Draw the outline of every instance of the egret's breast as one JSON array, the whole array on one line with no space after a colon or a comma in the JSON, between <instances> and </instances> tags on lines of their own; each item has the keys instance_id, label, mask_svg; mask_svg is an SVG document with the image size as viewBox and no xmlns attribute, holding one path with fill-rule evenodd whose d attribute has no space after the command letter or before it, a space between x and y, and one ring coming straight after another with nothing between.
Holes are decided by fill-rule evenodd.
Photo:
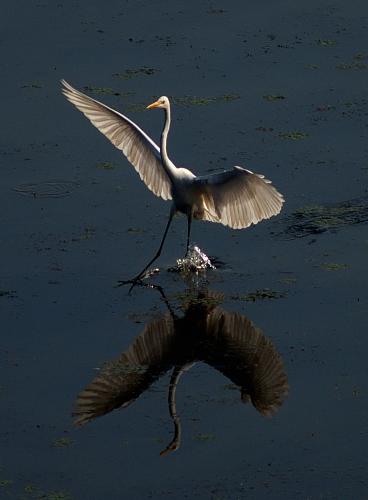
<instances>
[{"instance_id":1,"label":"egret's breast","mask_svg":"<svg viewBox=\"0 0 368 500\"><path fill-rule=\"evenodd\" d=\"M181 179L175 182L172 190L173 194L173 199L175 206L177 210L186 214L190 213L192 211L192 207L198 202L200 198L200 194L198 191L198 187L194 184L192 179L186 179Z\"/></svg>"}]
</instances>

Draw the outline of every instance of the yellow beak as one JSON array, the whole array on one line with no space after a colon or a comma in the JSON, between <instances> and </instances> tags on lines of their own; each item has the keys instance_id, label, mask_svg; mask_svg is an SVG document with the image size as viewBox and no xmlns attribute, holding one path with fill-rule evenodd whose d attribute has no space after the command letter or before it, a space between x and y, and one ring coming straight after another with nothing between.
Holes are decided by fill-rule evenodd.
<instances>
[{"instance_id":1,"label":"yellow beak","mask_svg":"<svg viewBox=\"0 0 368 500\"><path fill-rule=\"evenodd\" d=\"M158 101L156 101L146 107L146 109L152 109L156 108L160 106L160 102Z\"/></svg>"}]
</instances>

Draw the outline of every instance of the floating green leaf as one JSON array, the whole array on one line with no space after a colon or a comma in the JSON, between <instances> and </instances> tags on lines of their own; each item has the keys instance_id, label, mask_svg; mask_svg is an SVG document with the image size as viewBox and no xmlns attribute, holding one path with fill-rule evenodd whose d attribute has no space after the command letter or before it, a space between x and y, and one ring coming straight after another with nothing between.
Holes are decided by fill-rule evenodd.
<instances>
[{"instance_id":1,"label":"floating green leaf","mask_svg":"<svg viewBox=\"0 0 368 500\"><path fill-rule=\"evenodd\" d=\"M337 44L336 40L330 39L319 39L316 41L318 45L325 47L329 46L333 46Z\"/></svg>"},{"instance_id":2,"label":"floating green leaf","mask_svg":"<svg viewBox=\"0 0 368 500\"><path fill-rule=\"evenodd\" d=\"M283 139L290 140L294 140L294 141L306 139L310 135L307 133L297 131L293 131L291 132L287 132L279 133L279 137L280 137Z\"/></svg>"},{"instance_id":3,"label":"floating green leaf","mask_svg":"<svg viewBox=\"0 0 368 500\"><path fill-rule=\"evenodd\" d=\"M286 97L282 95L273 95L269 94L271 95L264 95L262 96L263 98L264 99L271 102L276 101L282 100L286 99Z\"/></svg>"},{"instance_id":4,"label":"floating green leaf","mask_svg":"<svg viewBox=\"0 0 368 500\"><path fill-rule=\"evenodd\" d=\"M65 448L70 446L73 444L73 440L71 438L67 437L61 437L63 438L59 438L53 441L52 446L56 448Z\"/></svg>"},{"instance_id":5,"label":"floating green leaf","mask_svg":"<svg viewBox=\"0 0 368 500\"><path fill-rule=\"evenodd\" d=\"M321 264L321 267L326 270L331 271L335 271L344 270L348 268L347 264L335 263L330 262L328 263L326 262Z\"/></svg>"},{"instance_id":6,"label":"floating green leaf","mask_svg":"<svg viewBox=\"0 0 368 500\"><path fill-rule=\"evenodd\" d=\"M109 162L100 162L96 164L96 168L107 170L111 170L115 168L115 165L113 163Z\"/></svg>"}]
</instances>

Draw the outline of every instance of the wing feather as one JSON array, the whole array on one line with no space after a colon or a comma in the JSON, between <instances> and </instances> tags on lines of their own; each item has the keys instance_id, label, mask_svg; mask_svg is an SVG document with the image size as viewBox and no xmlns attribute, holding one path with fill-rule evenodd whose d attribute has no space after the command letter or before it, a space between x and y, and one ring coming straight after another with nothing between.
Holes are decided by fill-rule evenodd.
<instances>
[{"instance_id":1,"label":"wing feather","mask_svg":"<svg viewBox=\"0 0 368 500\"><path fill-rule=\"evenodd\" d=\"M66 98L82 112L100 132L104 134L126 157L134 167L147 187L156 195L166 200L172 199L171 190L171 182L162 165L160 153L160 149L151 138L132 121L128 118L113 109L75 89L63 79L61 82L63 86L62 91Z\"/></svg>"},{"instance_id":2,"label":"wing feather","mask_svg":"<svg viewBox=\"0 0 368 500\"><path fill-rule=\"evenodd\" d=\"M235 383L241 387L241 397L243 402L251 401L254 406L261 414L270 416L276 413L288 394L289 390L288 378L281 357L270 340L247 318L237 313L227 312L218 307L207 317L207 336L216 339L216 348L210 353L206 361Z\"/></svg>"},{"instance_id":3,"label":"wing feather","mask_svg":"<svg viewBox=\"0 0 368 500\"><path fill-rule=\"evenodd\" d=\"M284 200L283 196L272 186L270 181L260 174L256 174L246 169L236 166L231 170L204 177L198 177L196 181L200 187L206 199L207 210L204 209L202 219L221 223L235 229L242 229L278 214L281 210Z\"/></svg>"},{"instance_id":4,"label":"wing feather","mask_svg":"<svg viewBox=\"0 0 368 500\"><path fill-rule=\"evenodd\" d=\"M129 348L120 355L118 359L108 362L90 384L80 392L75 403L73 414L76 425L82 425L98 417L106 414L120 407L124 408L128 406L144 392L160 375L171 367L170 357L172 354L174 338L174 325L170 314L149 322L143 331Z\"/></svg>"}]
</instances>

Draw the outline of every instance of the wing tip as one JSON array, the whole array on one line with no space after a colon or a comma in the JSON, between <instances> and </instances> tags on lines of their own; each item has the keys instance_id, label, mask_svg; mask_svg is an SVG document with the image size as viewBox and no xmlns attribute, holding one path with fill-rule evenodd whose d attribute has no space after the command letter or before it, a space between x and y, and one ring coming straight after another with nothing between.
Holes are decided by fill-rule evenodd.
<instances>
[{"instance_id":1,"label":"wing tip","mask_svg":"<svg viewBox=\"0 0 368 500\"><path fill-rule=\"evenodd\" d=\"M62 90L68 89L69 90L74 90L72 86L63 78L60 81L60 82L62 86Z\"/></svg>"}]
</instances>

